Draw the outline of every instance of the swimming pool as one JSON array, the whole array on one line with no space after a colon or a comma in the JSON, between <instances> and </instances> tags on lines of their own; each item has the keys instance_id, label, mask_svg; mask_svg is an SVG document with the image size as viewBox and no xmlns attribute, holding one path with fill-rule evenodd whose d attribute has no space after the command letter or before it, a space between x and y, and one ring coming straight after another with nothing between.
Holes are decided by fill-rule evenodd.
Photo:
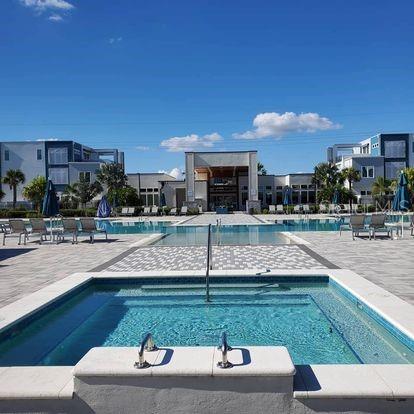
<instances>
[{"instance_id":1,"label":"swimming pool","mask_svg":"<svg viewBox=\"0 0 414 414\"><path fill-rule=\"evenodd\" d=\"M216 277L212 279L211 288L212 302L206 304L204 286L199 278L155 278L124 280L120 279L95 280L54 306L2 333L0 337L0 366L19 365L74 365L91 347L108 346L138 346L145 332L152 332L158 346L193 346L216 345L221 332L226 331L232 346L266 345L286 345L295 364L405 364L414 362L413 341L383 320L371 310L362 305L326 276L315 276L304 280L298 277L261 277L235 278Z\"/></svg>"}]
</instances>

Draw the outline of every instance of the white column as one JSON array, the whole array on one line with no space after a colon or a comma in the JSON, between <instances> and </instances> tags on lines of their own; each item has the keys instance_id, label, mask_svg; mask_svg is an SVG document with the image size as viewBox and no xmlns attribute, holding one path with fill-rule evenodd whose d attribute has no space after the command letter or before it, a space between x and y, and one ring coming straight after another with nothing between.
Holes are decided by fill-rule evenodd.
<instances>
[{"instance_id":1,"label":"white column","mask_svg":"<svg viewBox=\"0 0 414 414\"><path fill-rule=\"evenodd\" d=\"M249 169L248 173L249 181L248 179L249 185L249 194L248 199L250 200L254 200L254 201L258 200L258 180L257 157L257 153L255 152L250 152L249 155Z\"/></svg>"},{"instance_id":2,"label":"white column","mask_svg":"<svg viewBox=\"0 0 414 414\"><path fill-rule=\"evenodd\" d=\"M186 174L185 178L186 184L186 201L190 202L195 201L195 182L194 159L194 153L186 153L186 158L185 162L186 170Z\"/></svg>"}]
</instances>

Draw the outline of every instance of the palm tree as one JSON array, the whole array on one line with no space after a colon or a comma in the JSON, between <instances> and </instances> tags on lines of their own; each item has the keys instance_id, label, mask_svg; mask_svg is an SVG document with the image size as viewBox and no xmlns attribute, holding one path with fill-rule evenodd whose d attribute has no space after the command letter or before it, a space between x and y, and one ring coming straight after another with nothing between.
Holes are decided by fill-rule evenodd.
<instances>
[{"instance_id":1,"label":"palm tree","mask_svg":"<svg viewBox=\"0 0 414 414\"><path fill-rule=\"evenodd\" d=\"M348 189L350 197L349 198L351 210L352 210L353 193L352 186L354 182L357 182L361 180L360 172L352 167L349 167L344 169L341 173L344 180L348 181Z\"/></svg>"},{"instance_id":2,"label":"palm tree","mask_svg":"<svg viewBox=\"0 0 414 414\"><path fill-rule=\"evenodd\" d=\"M80 180L72 185L67 186L63 195L64 200L72 203L76 204L80 203L83 208L87 205L85 204L92 200L99 194L103 191L102 185L97 181L91 183L84 178L81 178Z\"/></svg>"},{"instance_id":3,"label":"palm tree","mask_svg":"<svg viewBox=\"0 0 414 414\"><path fill-rule=\"evenodd\" d=\"M336 186L343 186L344 179L338 168L335 164L331 163L320 163L314 167L314 174L312 180L317 192L317 196L319 201L328 201L330 200Z\"/></svg>"},{"instance_id":4,"label":"palm tree","mask_svg":"<svg viewBox=\"0 0 414 414\"><path fill-rule=\"evenodd\" d=\"M16 206L17 196L17 189L18 185L24 183L25 181L25 176L23 172L19 169L15 170L11 169L6 172L5 178L4 176L3 181L3 183L9 185L10 190L13 190L13 208L14 210Z\"/></svg>"},{"instance_id":5,"label":"palm tree","mask_svg":"<svg viewBox=\"0 0 414 414\"><path fill-rule=\"evenodd\" d=\"M259 176L260 175L267 175L267 171L263 164L260 162L258 162L257 167Z\"/></svg>"},{"instance_id":6,"label":"palm tree","mask_svg":"<svg viewBox=\"0 0 414 414\"><path fill-rule=\"evenodd\" d=\"M372 195L375 197L379 198L381 202L384 200L385 196L392 192L392 185L393 185L392 181L388 180L381 176L380 176L378 177L377 177L372 186Z\"/></svg>"}]
</instances>

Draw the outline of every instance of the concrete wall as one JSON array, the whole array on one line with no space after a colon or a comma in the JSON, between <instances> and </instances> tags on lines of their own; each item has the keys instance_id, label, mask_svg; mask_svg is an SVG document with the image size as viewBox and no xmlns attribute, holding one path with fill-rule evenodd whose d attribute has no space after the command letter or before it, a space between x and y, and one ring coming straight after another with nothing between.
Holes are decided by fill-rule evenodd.
<instances>
[{"instance_id":1,"label":"concrete wall","mask_svg":"<svg viewBox=\"0 0 414 414\"><path fill-rule=\"evenodd\" d=\"M256 152L196 152L198 153L186 153L186 157L188 155L191 159L191 154L194 159L194 167L221 167L225 166L228 167L249 166L249 154L257 154ZM257 155L256 156L256 164L257 162Z\"/></svg>"},{"instance_id":2,"label":"concrete wall","mask_svg":"<svg viewBox=\"0 0 414 414\"><path fill-rule=\"evenodd\" d=\"M46 162L45 157L47 157L45 150L45 142L3 142L1 145L1 177L4 177L7 171L11 169L19 169L24 173L26 180L24 184L17 187L17 200L20 201L24 200L21 194L24 186L34 178L40 175L46 177ZM1 186L6 195L1 202L12 202L12 192L8 185L2 184ZM42 160L37 160L37 149L42 150ZM9 161L5 161L5 151L9 150Z\"/></svg>"}]
</instances>

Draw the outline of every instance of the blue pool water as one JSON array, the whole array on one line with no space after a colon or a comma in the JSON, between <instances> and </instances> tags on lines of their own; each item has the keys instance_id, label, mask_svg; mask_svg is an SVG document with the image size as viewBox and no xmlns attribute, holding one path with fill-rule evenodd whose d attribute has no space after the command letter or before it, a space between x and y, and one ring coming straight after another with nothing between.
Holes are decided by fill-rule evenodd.
<instances>
[{"instance_id":1,"label":"blue pool water","mask_svg":"<svg viewBox=\"0 0 414 414\"><path fill-rule=\"evenodd\" d=\"M285 244L290 242L281 232L338 231L341 224L345 224L349 222L349 217L341 217L341 218L282 220L276 220L274 224L240 225L222 225L219 230L216 226L212 226L213 238L213 243L227 245ZM207 241L207 226L173 226L168 222L134 221L101 221L99 225L107 230L109 234L142 234L161 233L166 236L154 244L161 245L205 245ZM396 222L400 218L397 216L389 217L389 222Z\"/></svg>"},{"instance_id":2,"label":"blue pool water","mask_svg":"<svg viewBox=\"0 0 414 414\"><path fill-rule=\"evenodd\" d=\"M414 352L401 342L368 314L344 295L325 278L316 278L312 283L282 282L277 278L249 278L247 282L222 278L211 283L212 303L206 304L203 285L195 279L181 281L160 279L147 280L144 285L138 280L128 285L107 281L91 285L53 309L24 325L2 335L0 346L0 366L17 365L74 365L93 346L137 346L145 332L152 332L158 346L203 346L216 345L221 332L226 331L231 345L236 346L261 345L281 345L286 346L296 364L305 364L414 363Z\"/></svg>"}]
</instances>

